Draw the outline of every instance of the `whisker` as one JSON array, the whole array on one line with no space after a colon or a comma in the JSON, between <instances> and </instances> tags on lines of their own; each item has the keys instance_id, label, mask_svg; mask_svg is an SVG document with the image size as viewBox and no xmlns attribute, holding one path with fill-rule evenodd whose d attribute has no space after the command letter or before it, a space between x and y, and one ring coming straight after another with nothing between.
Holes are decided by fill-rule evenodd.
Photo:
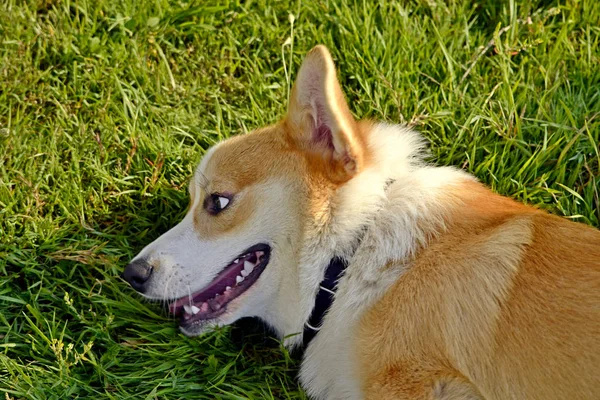
<instances>
[{"instance_id":1,"label":"whisker","mask_svg":"<svg viewBox=\"0 0 600 400\"><path fill-rule=\"evenodd\" d=\"M208 178L200 171L197 171L197 177L196 181L199 186L204 190L206 190L208 186L209 182Z\"/></svg>"},{"instance_id":2,"label":"whisker","mask_svg":"<svg viewBox=\"0 0 600 400\"><path fill-rule=\"evenodd\" d=\"M166 280L165 284L163 287L163 298L160 300L164 303L164 307L168 309L169 305L169 301L173 296L170 290L169 289L171 285L172 281L176 274L175 271L171 271L171 272ZM174 314L168 312L169 319L170 319L174 320L175 318Z\"/></svg>"}]
</instances>

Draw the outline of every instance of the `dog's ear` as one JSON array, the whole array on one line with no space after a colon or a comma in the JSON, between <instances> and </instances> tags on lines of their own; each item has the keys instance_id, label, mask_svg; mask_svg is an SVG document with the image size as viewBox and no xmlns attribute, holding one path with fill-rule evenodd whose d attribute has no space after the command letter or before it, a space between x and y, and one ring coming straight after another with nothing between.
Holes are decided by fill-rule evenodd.
<instances>
[{"instance_id":1,"label":"dog's ear","mask_svg":"<svg viewBox=\"0 0 600 400\"><path fill-rule=\"evenodd\" d=\"M307 55L301 66L291 94L290 103L286 121L288 125L288 130L295 144L310 155L317 162L323 166L327 174L332 181L341 183L350 179L358 173L363 168L365 153L365 143L358 131L357 123L351 114L346 102L336 75L335 65L326 46L318 45L311 50Z\"/></svg>"}]
</instances>

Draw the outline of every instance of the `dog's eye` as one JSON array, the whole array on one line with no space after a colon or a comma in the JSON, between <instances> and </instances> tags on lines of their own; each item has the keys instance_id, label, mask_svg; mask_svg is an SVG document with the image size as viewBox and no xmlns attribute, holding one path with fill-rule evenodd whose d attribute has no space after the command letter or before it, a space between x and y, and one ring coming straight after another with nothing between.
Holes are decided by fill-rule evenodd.
<instances>
[{"instance_id":1,"label":"dog's eye","mask_svg":"<svg viewBox=\"0 0 600 400\"><path fill-rule=\"evenodd\" d=\"M231 197L221 194L211 194L205 198L204 207L209 214L215 215L219 213L225 209L229 205L231 201Z\"/></svg>"}]
</instances>

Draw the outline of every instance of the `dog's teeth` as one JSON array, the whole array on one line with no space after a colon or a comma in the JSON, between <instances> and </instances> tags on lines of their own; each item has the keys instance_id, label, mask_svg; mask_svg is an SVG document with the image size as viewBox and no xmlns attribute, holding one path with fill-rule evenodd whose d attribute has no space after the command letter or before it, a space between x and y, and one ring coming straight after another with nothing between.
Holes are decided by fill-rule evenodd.
<instances>
[{"instance_id":1,"label":"dog's teeth","mask_svg":"<svg viewBox=\"0 0 600 400\"><path fill-rule=\"evenodd\" d=\"M256 265L249 261L245 261L244 264L244 271L248 274L253 271L253 270L255 266Z\"/></svg>"},{"instance_id":2,"label":"dog's teeth","mask_svg":"<svg viewBox=\"0 0 600 400\"><path fill-rule=\"evenodd\" d=\"M244 282L244 277L240 276L237 276L236 279L236 284L238 284L242 282L243 280Z\"/></svg>"},{"instance_id":3,"label":"dog's teeth","mask_svg":"<svg viewBox=\"0 0 600 400\"><path fill-rule=\"evenodd\" d=\"M192 314L192 307L194 307L189 305L185 305L183 306L185 313L190 314Z\"/></svg>"},{"instance_id":4,"label":"dog's teeth","mask_svg":"<svg viewBox=\"0 0 600 400\"><path fill-rule=\"evenodd\" d=\"M231 289L230 285L229 287L228 285L226 288L226 291L230 291Z\"/></svg>"},{"instance_id":5,"label":"dog's teeth","mask_svg":"<svg viewBox=\"0 0 600 400\"><path fill-rule=\"evenodd\" d=\"M194 314L194 315L198 313L199 311L200 313L200 309L198 307L194 306L191 307L192 314Z\"/></svg>"},{"instance_id":6,"label":"dog's teeth","mask_svg":"<svg viewBox=\"0 0 600 400\"><path fill-rule=\"evenodd\" d=\"M234 260L234 263L239 263L239 258L238 258Z\"/></svg>"},{"instance_id":7,"label":"dog's teeth","mask_svg":"<svg viewBox=\"0 0 600 400\"><path fill-rule=\"evenodd\" d=\"M248 276L249 274L246 270L242 270L241 273L241 274L244 278Z\"/></svg>"},{"instance_id":8,"label":"dog's teeth","mask_svg":"<svg viewBox=\"0 0 600 400\"><path fill-rule=\"evenodd\" d=\"M215 302L210 306L212 307L214 311L218 311L221 307L221 304L217 302Z\"/></svg>"}]
</instances>

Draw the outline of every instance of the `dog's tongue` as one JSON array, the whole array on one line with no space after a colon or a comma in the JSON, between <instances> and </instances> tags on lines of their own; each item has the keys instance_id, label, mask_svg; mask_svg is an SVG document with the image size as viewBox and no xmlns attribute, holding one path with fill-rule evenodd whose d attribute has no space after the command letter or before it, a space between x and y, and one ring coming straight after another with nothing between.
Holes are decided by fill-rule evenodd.
<instances>
[{"instance_id":1,"label":"dog's tongue","mask_svg":"<svg viewBox=\"0 0 600 400\"><path fill-rule=\"evenodd\" d=\"M229 266L206 287L199 291L180 298L169 304L169 310L171 313L176 315L180 313L184 305L191 305L200 304L224 293L227 287L234 287L236 284L236 277L239 276L244 268L244 263L246 260L255 264L257 260L256 254L252 254L247 257L243 257L230 264Z\"/></svg>"}]
</instances>

